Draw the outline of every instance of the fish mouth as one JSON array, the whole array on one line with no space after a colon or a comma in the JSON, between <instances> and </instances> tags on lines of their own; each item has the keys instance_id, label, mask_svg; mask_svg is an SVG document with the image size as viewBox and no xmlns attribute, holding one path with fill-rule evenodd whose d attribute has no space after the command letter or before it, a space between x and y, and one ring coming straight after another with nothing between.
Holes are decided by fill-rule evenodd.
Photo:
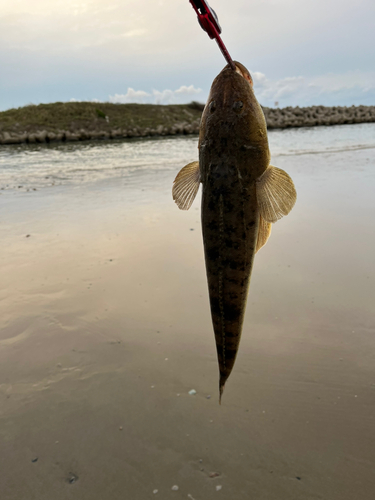
<instances>
[{"instance_id":1,"label":"fish mouth","mask_svg":"<svg viewBox=\"0 0 375 500\"><path fill-rule=\"evenodd\" d=\"M246 67L242 64L236 61L234 61L235 67L236 65L236 69L235 71L248 81L251 87L253 87L253 80L249 72ZM231 69L230 65L229 64L224 68L227 69Z\"/></svg>"}]
</instances>

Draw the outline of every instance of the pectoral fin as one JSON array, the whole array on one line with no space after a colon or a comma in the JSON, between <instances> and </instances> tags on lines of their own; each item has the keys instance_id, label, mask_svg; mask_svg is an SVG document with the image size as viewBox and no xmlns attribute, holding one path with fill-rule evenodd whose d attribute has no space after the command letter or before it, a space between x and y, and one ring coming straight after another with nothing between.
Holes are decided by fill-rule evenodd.
<instances>
[{"instance_id":1,"label":"pectoral fin","mask_svg":"<svg viewBox=\"0 0 375 500\"><path fill-rule=\"evenodd\" d=\"M256 188L256 192L258 205L261 215L265 221L273 223L289 213L294 205L297 197L295 188L292 180L286 172L276 167L270 165L257 181Z\"/></svg>"},{"instance_id":2,"label":"pectoral fin","mask_svg":"<svg viewBox=\"0 0 375 500\"><path fill-rule=\"evenodd\" d=\"M259 226L257 242L255 251L258 252L266 243L271 233L271 223L265 221L261 215L260 214Z\"/></svg>"},{"instance_id":3,"label":"pectoral fin","mask_svg":"<svg viewBox=\"0 0 375 500\"><path fill-rule=\"evenodd\" d=\"M188 164L180 170L174 181L172 192L173 198L180 210L188 210L192 204L198 191L200 183L200 175L199 162L196 161Z\"/></svg>"}]
</instances>

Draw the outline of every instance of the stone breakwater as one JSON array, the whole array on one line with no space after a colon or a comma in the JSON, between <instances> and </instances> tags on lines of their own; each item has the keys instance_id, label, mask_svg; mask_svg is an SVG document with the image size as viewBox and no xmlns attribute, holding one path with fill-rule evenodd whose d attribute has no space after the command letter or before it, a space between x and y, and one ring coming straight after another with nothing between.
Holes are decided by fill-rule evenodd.
<instances>
[{"instance_id":1,"label":"stone breakwater","mask_svg":"<svg viewBox=\"0 0 375 500\"><path fill-rule=\"evenodd\" d=\"M75 125L67 129L46 129L34 127L32 131L6 130L0 130L0 145L28 143L30 144L60 141L69 142L91 140L103 140L144 137L198 134L199 130L200 119L194 119L190 119L169 125L159 125L155 127L147 127L135 126L111 128L107 121L100 131L97 126L92 131L89 127L79 128ZM295 127L327 126L334 125L375 122L375 106L328 107L320 106L309 107L263 108L268 129L281 129ZM196 108L203 110L203 105L195 103Z\"/></svg>"},{"instance_id":2,"label":"stone breakwater","mask_svg":"<svg viewBox=\"0 0 375 500\"><path fill-rule=\"evenodd\" d=\"M375 106L328 107L322 106L313 106L304 108L294 107L288 107L280 109L267 108L263 108L267 123L268 129L299 127L324 126L361 123L375 122Z\"/></svg>"},{"instance_id":3,"label":"stone breakwater","mask_svg":"<svg viewBox=\"0 0 375 500\"><path fill-rule=\"evenodd\" d=\"M31 144L40 143L46 143L58 141L67 142L73 142L89 140L103 140L147 137L197 134L199 130L200 119L191 123L185 122L168 127L161 125L155 128L144 128L138 127L126 128L120 128L108 130L90 130L86 129L72 130L56 130L54 131L40 130L30 133L26 132L21 133L13 132L0 132L0 144L16 144L27 143Z\"/></svg>"}]
</instances>

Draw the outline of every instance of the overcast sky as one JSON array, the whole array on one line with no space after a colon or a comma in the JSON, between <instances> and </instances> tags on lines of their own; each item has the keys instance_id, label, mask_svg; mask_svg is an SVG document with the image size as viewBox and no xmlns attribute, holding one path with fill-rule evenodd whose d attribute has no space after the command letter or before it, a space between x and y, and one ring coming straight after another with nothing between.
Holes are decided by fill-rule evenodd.
<instances>
[{"instance_id":1,"label":"overcast sky","mask_svg":"<svg viewBox=\"0 0 375 500\"><path fill-rule=\"evenodd\" d=\"M93 100L117 102L154 102L164 104L206 100L212 80L226 64L216 44L199 27L189 0L0 0L0 110L32 103L78 100ZM210 4L216 11L223 31L222 38L233 58L243 63L253 75L256 94L261 104L271 106L278 100L280 106L321 104L330 105L375 104L375 0L211 0Z\"/></svg>"}]
</instances>

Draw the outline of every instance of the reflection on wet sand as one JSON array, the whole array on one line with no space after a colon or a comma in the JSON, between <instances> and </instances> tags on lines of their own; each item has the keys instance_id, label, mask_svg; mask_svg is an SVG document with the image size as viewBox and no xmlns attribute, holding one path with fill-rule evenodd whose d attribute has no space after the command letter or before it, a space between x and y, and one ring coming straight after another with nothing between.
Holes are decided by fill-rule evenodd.
<instances>
[{"instance_id":1,"label":"reflection on wet sand","mask_svg":"<svg viewBox=\"0 0 375 500\"><path fill-rule=\"evenodd\" d=\"M174 205L169 191L174 174L167 168L128 182L113 179L74 188L62 186L29 193L10 191L0 196L1 216L0 306L1 310L0 355L0 423L1 497L5 499L142 499L151 497L209 499L221 496L234 499L265 498L272 500L316 498L369 500L373 498L375 457L374 414L374 321L373 226L375 149L277 158L277 166L288 169L296 183L300 199L291 215L274 226L271 243L256 258L240 350L221 408L218 404L216 352L208 304L198 201L183 215Z\"/></svg>"}]
</instances>

